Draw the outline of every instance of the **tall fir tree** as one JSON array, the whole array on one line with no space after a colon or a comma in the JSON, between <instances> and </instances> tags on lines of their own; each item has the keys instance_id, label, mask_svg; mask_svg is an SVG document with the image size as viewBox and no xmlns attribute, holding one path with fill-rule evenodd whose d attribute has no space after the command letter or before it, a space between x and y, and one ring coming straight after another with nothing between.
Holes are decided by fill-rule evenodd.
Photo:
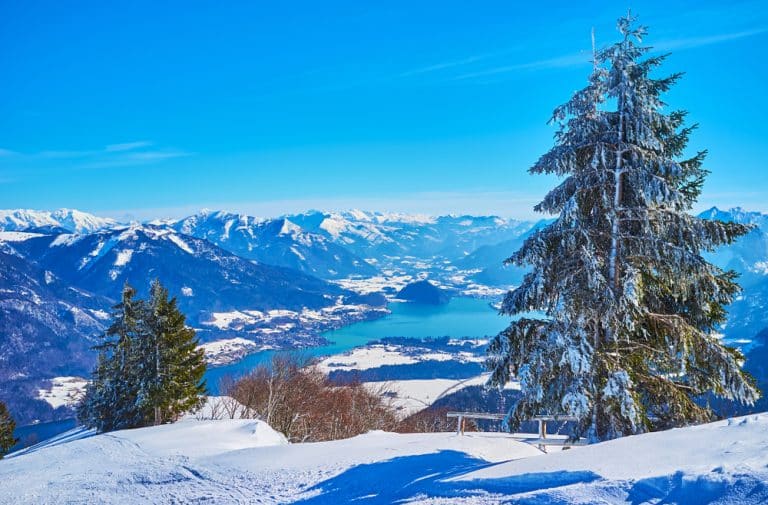
<instances>
[{"instance_id":1,"label":"tall fir tree","mask_svg":"<svg viewBox=\"0 0 768 505\"><path fill-rule=\"evenodd\" d=\"M148 301L136 299L136 290L126 284L123 290L121 302L114 308L112 325L105 333L103 342L98 346L99 356L84 398L78 409L78 417L83 424L101 431L109 431L158 424L176 419L180 414L201 406L206 389L203 377L206 367L202 351L198 349L198 341L193 330L185 325L185 317L178 309L175 298L169 299L167 290L157 281L153 281Z\"/></svg>"},{"instance_id":2,"label":"tall fir tree","mask_svg":"<svg viewBox=\"0 0 768 505\"><path fill-rule=\"evenodd\" d=\"M198 348L199 343L193 330L185 325L185 316L178 310L176 298L169 299L168 290L162 286L159 280L155 280L150 289L147 318L150 338L146 340L146 368L149 372L147 379L147 389L152 422L158 424L175 419L182 413L198 408L202 403L206 388L203 378L206 368L203 351Z\"/></svg>"},{"instance_id":3,"label":"tall fir tree","mask_svg":"<svg viewBox=\"0 0 768 505\"><path fill-rule=\"evenodd\" d=\"M558 216L552 224L534 233L507 262L532 268L520 286L506 295L501 312L513 316L537 311L542 317L522 317L493 339L489 347L490 384L500 386L517 376L522 386L522 397L509 413L511 427L537 414L566 414L578 418L574 436L603 440L710 419L711 413L699 399L710 393L749 404L760 396L752 380L741 369L743 358L738 351L723 344L714 331L726 320L726 307L739 290L734 272L722 270L704 260L701 253L729 243L749 231L747 226L697 218L690 214L708 171L702 168L705 151L684 159L688 138L695 126L684 126L685 111L666 112L662 96L682 75L655 78L650 75L666 57L649 55L650 48L641 46L646 30L629 15L618 21L620 41L594 54L594 65L587 86L554 111L552 122L559 124L554 147L540 158L530 170L531 174L553 174L563 179L534 210Z\"/></svg>"},{"instance_id":4,"label":"tall fir tree","mask_svg":"<svg viewBox=\"0 0 768 505\"><path fill-rule=\"evenodd\" d=\"M78 409L78 418L84 425L95 428L99 431L110 431L136 427L144 425L144 418L141 407L142 400L140 383L141 359L139 353L142 341L146 338L144 317L146 312L145 302L136 298L136 290L126 283L123 288L120 303L113 307L112 323L103 335L101 343L94 348L99 352L96 365L82 401Z\"/></svg>"},{"instance_id":5,"label":"tall fir tree","mask_svg":"<svg viewBox=\"0 0 768 505\"><path fill-rule=\"evenodd\" d=\"M4 457L18 441L14 436L16 425L14 420L10 414L5 403L0 400L0 460Z\"/></svg>"}]
</instances>

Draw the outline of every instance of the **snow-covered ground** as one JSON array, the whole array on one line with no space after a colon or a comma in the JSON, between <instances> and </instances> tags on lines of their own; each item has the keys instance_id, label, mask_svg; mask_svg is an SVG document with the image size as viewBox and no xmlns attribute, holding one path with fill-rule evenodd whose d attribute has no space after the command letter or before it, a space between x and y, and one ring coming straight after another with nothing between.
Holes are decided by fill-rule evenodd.
<instances>
[{"instance_id":1,"label":"snow-covered ground","mask_svg":"<svg viewBox=\"0 0 768 505\"><path fill-rule=\"evenodd\" d=\"M406 285L414 280L414 276L398 272L387 272L386 274L378 275L365 278L355 277L333 281L343 288L348 289L363 294L377 293L385 291L396 292L405 287Z\"/></svg>"},{"instance_id":2,"label":"snow-covered ground","mask_svg":"<svg viewBox=\"0 0 768 505\"><path fill-rule=\"evenodd\" d=\"M428 364L432 362L453 362L459 364L473 363L482 364L486 358L477 349L485 350L486 340L449 340L446 345L430 348L436 344L428 341L414 340L412 344L392 343L386 341L379 343L370 343L343 353L329 356L319 361L317 367L325 373L374 370L383 367L398 366L407 366L403 370L404 375L408 377L408 367ZM434 377L422 379L410 378L381 380L375 379L364 382L365 386L374 393L382 395L397 410L400 417L404 418L428 407L440 398L470 386L477 386L485 384L488 378L488 373L479 374L475 373L461 378L451 377ZM509 389L519 389L518 383L511 383Z\"/></svg>"},{"instance_id":3,"label":"snow-covered ground","mask_svg":"<svg viewBox=\"0 0 768 505\"><path fill-rule=\"evenodd\" d=\"M240 337L233 337L235 338L222 339L200 345L205 354L205 358L208 364L213 366L226 364L238 361L248 354L264 350L270 349L270 346L262 346L250 340Z\"/></svg>"},{"instance_id":4,"label":"snow-covered ground","mask_svg":"<svg viewBox=\"0 0 768 505\"><path fill-rule=\"evenodd\" d=\"M75 430L24 453L13 455L0 462L0 503L238 503L373 504L406 503L458 504L539 503L587 504L596 503L712 503L755 504L768 502L768 413L700 426L655 433L549 454L499 433L400 434L373 432L346 440L306 444L286 444L283 437L262 422L250 420L187 420L171 425L95 435Z\"/></svg>"},{"instance_id":5,"label":"snow-covered ground","mask_svg":"<svg viewBox=\"0 0 768 505\"><path fill-rule=\"evenodd\" d=\"M321 360L318 364L319 368L326 373L336 370L364 370L389 365L408 365L426 361L447 361L454 360L464 362L474 362L481 363L486 359L467 352L450 353L439 351L412 353L401 345L379 344L370 344L344 353L330 356Z\"/></svg>"},{"instance_id":6,"label":"snow-covered ground","mask_svg":"<svg viewBox=\"0 0 768 505\"><path fill-rule=\"evenodd\" d=\"M42 234L36 233L23 232L7 231L0 231L0 241L11 242L19 242L38 237L43 236Z\"/></svg>"},{"instance_id":7,"label":"snow-covered ground","mask_svg":"<svg viewBox=\"0 0 768 505\"><path fill-rule=\"evenodd\" d=\"M88 380L81 377L69 376L50 378L50 386L46 388L42 388L38 390L38 398L47 402L54 408L57 408L64 405L71 406L75 405L82 397Z\"/></svg>"},{"instance_id":8,"label":"snow-covered ground","mask_svg":"<svg viewBox=\"0 0 768 505\"><path fill-rule=\"evenodd\" d=\"M202 322L203 326L216 328L222 330L241 332L255 339L290 333L295 330L301 329L309 331L313 330L317 332L338 328L352 323L382 316L389 313L388 308L338 303L336 305L316 310L304 308L301 312L289 310L270 310L266 311L248 310L221 312L212 312L210 320Z\"/></svg>"},{"instance_id":9,"label":"snow-covered ground","mask_svg":"<svg viewBox=\"0 0 768 505\"><path fill-rule=\"evenodd\" d=\"M371 391L385 396L392 407L396 409L399 417L404 418L428 407L441 398L464 388L472 386L481 386L487 383L490 374L485 373L466 379L416 379L375 382L367 382L363 384ZM519 389L519 382L509 382L504 389Z\"/></svg>"},{"instance_id":10,"label":"snow-covered ground","mask_svg":"<svg viewBox=\"0 0 768 505\"><path fill-rule=\"evenodd\" d=\"M547 457L508 462L478 470L450 479L457 483L503 482L505 486L528 487L528 502L563 503L734 503L768 503L768 414L764 413L704 425L647 434L580 448Z\"/></svg>"}]
</instances>

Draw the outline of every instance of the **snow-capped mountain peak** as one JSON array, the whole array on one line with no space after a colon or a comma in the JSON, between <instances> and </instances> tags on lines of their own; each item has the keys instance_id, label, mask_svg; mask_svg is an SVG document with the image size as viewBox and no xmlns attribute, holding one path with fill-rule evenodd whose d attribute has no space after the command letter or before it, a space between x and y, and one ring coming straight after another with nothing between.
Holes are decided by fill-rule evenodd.
<instances>
[{"instance_id":1,"label":"snow-capped mountain peak","mask_svg":"<svg viewBox=\"0 0 768 505\"><path fill-rule=\"evenodd\" d=\"M307 230L294 220L287 217L272 219L262 219L245 215L217 212L190 216L173 225L175 229L185 234L207 240L241 257L269 264L291 268L323 278L334 278L354 274L371 274L375 269L316 230ZM297 219L302 219L304 215L298 215Z\"/></svg>"},{"instance_id":2,"label":"snow-capped mountain peak","mask_svg":"<svg viewBox=\"0 0 768 505\"><path fill-rule=\"evenodd\" d=\"M288 219L282 219L283 223L278 235L293 235L302 232L302 229L297 225L292 222Z\"/></svg>"},{"instance_id":3,"label":"snow-capped mountain peak","mask_svg":"<svg viewBox=\"0 0 768 505\"><path fill-rule=\"evenodd\" d=\"M743 224L759 224L768 219L768 215L760 212L752 211L748 211L740 207L734 207L727 210L722 210L715 206L700 213L699 217L706 219L714 219L727 222L735 222Z\"/></svg>"},{"instance_id":4,"label":"snow-capped mountain peak","mask_svg":"<svg viewBox=\"0 0 768 505\"><path fill-rule=\"evenodd\" d=\"M21 209L0 210L0 231L20 231L41 228L58 228L77 233L88 233L112 227L118 224L114 219L100 217L74 209L64 208L52 211Z\"/></svg>"},{"instance_id":5,"label":"snow-capped mountain peak","mask_svg":"<svg viewBox=\"0 0 768 505\"><path fill-rule=\"evenodd\" d=\"M63 208L53 212L52 216L62 228L68 229L77 233L86 233L111 227L117 225L117 221L113 219L100 217L74 209L69 209Z\"/></svg>"}]
</instances>

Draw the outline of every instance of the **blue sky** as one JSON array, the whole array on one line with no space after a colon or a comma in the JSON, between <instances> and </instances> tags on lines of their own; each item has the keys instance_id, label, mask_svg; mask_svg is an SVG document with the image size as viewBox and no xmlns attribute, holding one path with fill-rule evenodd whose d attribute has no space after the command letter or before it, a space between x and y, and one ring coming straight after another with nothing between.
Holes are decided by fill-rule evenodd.
<instances>
[{"instance_id":1,"label":"blue sky","mask_svg":"<svg viewBox=\"0 0 768 505\"><path fill-rule=\"evenodd\" d=\"M683 80L666 98L671 107L689 109L691 121L701 123L690 148L708 148L711 174L700 205L739 206L768 212L768 122L768 64L768 5L765 1L729 2L474 2L459 1L319 2L43 2L0 1L0 208L75 208L120 217L178 216L206 207L269 215L315 208L332 209L357 208L433 213L490 213L530 218L532 206L556 180L527 174L526 169L551 146L553 130L546 123L553 108L584 84L589 69L590 31L594 26L599 46L616 40L615 19L630 7L651 30L647 42L672 54L663 70L687 72Z\"/></svg>"}]
</instances>

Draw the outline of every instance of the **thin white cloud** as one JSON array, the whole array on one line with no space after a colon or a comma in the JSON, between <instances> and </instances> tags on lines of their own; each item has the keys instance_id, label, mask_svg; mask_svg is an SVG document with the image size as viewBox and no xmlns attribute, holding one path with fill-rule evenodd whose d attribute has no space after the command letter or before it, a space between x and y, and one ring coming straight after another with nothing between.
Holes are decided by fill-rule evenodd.
<instances>
[{"instance_id":1,"label":"thin white cloud","mask_svg":"<svg viewBox=\"0 0 768 505\"><path fill-rule=\"evenodd\" d=\"M592 55L587 51L531 61L498 65L456 75L449 80L468 80L521 71L571 67L590 63ZM753 29L712 35L665 40L651 45L655 52L664 51L691 49L761 35L768 32L768 27L761 27ZM454 69L470 65L502 53L475 56L425 67L407 72L400 76L405 76L431 72L448 69Z\"/></svg>"},{"instance_id":2,"label":"thin white cloud","mask_svg":"<svg viewBox=\"0 0 768 505\"><path fill-rule=\"evenodd\" d=\"M108 145L104 148L106 152L116 152L129 151L151 146L154 144L148 141L135 141L131 142L112 144Z\"/></svg>"},{"instance_id":3,"label":"thin white cloud","mask_svg":"<svg viewBox=\"0 0 768 505\"><path fill-rule=\"evenodd\" d=\"M101 157L83 165L82 168L112 168L134 166L156 163L171 159L192 156L191 152L176 150L158 150L156 151L150 151L132 152L118 151L115 156Z\"/></svg>"},{"instance_id":4,"label":"thin white cloud","mask_svg":"<svg viewBox=\"0 0 768 505\"><path fill-rule=\"evenodd\" d=\"M666 51L688 49L701 47L760 35L768 32L768 27L763 27L754 29L736 32L697 37L690 37L686 38L672 39L653 44L653 49L659 51Z\"/></svg>"},{"instance_id":5,"label":"thin white cloud","mask_svg":"<svg viewBox=\"0 0 768 505\"><path fill-rule=\"evenodd\" d=\"M472 64L498 55L498 53L494 53L492 54L486 54L468 57L463 59L452 61L444 62L423 67L407 71L400 74L400 77L405 77L433 72Z\"/></svg>"},{"instance_id":6,"label":"thin white cloud","mask_svg":"<svg viewBox=\"0 0 768 505\"><path fill-rule=\"evenodd\" d=\"M98 168L121 167L156 163L175 158L190 156L194 153L182 150L170 148L157 148L151 149L155 144L149 141L136 141L132 142L110 144L100 149L86 150L47 150L31 153L22 153L0 148L0 159L7 158L9 163L20 164L27 166L44 166L54 161L67 162L61 165L70 168Z\"/></svg>"},{"instance_id":7,"label":"thin white cloud","mask_svg":"<svg viewBox=\"0 0 768 505\"><path fill-rule=\"evenodd\" d=\"M561 68L575 66L590 63L591 58L591 54L583 53L562 56L513 64L494 67L459 75L452 78L454 80L460 80L483 77L523 70L532 70L552 68Z\"/></svg>"},{"instance_id":8,"label":"thin white cloud","mask_svg":"<svg viewBox=\"0 0 768 505\"><path fill-rule=\"evenodd\" d=\"M80 158L94 155L99 153L101 151L80 151L58 150L46 150L30 154L23 154L22 156L29 158L58 159L67 159Z\"/></svg>"}]
</instances>

